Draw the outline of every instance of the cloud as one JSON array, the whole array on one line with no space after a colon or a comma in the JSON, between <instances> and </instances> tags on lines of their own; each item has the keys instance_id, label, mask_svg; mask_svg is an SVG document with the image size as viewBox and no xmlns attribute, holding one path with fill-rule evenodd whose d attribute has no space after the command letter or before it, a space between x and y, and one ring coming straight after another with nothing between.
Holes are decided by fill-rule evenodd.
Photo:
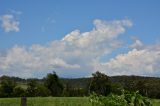
<instances>
[{"instance_id":1,"label":"cloud","mask_svg":"<svg viewBox=\"0 0 160 106\"><path fill-rule=\"evenodd\" d=\"M19 11L13 9L9 9L9 12L14 14L17 15L21 15L22 13L23 12Z\"/></svg>"},{"instance_id":2,"label":"cloud","mask_svg":"<svg viewBox=\"0 0 160 106\"><path fill-rule=\"evenodd\" d=\"M138 49L142 49L144 45L143 44L139 39L136 39L132 45L130 45L130 48L135 49L133 48L140 50Z\"/></svg>"},{"instance_id":3,"label":"cloud","mask_svg":"<svg viewBox=\"0 0 160 106\"><path fill-rule=\"evenodd\" d=\"M20 31L19 26L20 22L16 20L14 16L10 14L8 14L0 16L1 26L4 30L6 32L10 32L14 31L15 32L19 32Z\"/></svg>"},{"instance_id":4,"label":"cloud","mask_svg":"<svg viewBox=\"0 0 160 106\"><path fill-rule=\"evenodd\" d=\"M138 38L134 38L134 43L129 46L130 47L128 52L124 54L119 54L115 57L106 62L102 62L101 59L102 57L107 56L112 53L115 49L123 47L123 41L119 40L119 36L123 35L125 32L127 27L132 27L132 22L128 20L105 21L97 19L93 22L94 26L92 30L87 32L80 32L80 30L74 30L66 35L60 40L55 40L44 45L35 44L29 47L27 47L16 45L4 53L0 53L0 75L9 75L23 77L41 77L45 75L45 74L54 70L62 77L82 77L91 75L95 71L99 70L109 75L137 75L156 76L160 76L160 71L159 73L160 65L159 67L160 61L160 45L158 44L150 45L146 45L142 43Z\"/></svg>"},{"instance_id":5,"label":"cloud","mask_svg":"<svg viewBox=\"0 0 160 106\"><path fill-rule=\"evenodd\" d=\"M94 27L91 31L85 32L80 32L79 30L75 30L66 35L60 40L56 40L51 42L44 45L35 44L30 47L15 46L9 50L7 52L5 56L0 56L0 74L4 74L17 76L24 77L33 77L38 76L42 77L43 76L48 72L55 70L60 76L65 77L82 77L90 75L94 71L94 67L93 63L98 62L100 57L106 55L110 54L113 50L122 46L122 42L120 42L118 37L124 33L126 29L126 27L131 27L132 23L128 20L103 21L98 19L93 22L94 23Z\"/></svg>"},{"instance_id":6,"label":"cloud","mask_svg":"<svg viewBox=\"0 0 160 106\"><path fill-rule=\"evenodd\" d=\"M104 63L96 63L96 68L102 70L110 75L137 75L154 76L160 76L160 71L159 73L160 65L159 67L160 61L160 46L159 44L151 45L147 45L140 49L141 48L136 49L139 44L140 41L137 41L131 46L136 45L134 49L125 54L120 54L114 58L112 59L109 60L111 61Z\"/></svg>"}]
</instances>

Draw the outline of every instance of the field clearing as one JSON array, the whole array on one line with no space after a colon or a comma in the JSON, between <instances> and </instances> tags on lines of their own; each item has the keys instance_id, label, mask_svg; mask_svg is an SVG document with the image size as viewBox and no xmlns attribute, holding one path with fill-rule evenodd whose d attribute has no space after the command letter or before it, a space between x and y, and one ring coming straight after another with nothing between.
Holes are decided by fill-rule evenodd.
<instances>
[{"instance_id":1,"label":"field clearing","mask_svg":"<svg viewBox=\"0 0 160 106\"><path fill-rule=\"evenodd\" d=\"M29 97L31 98L27 98L27 103L28 105L26 106L91 106L91 104L89 102L87 97ZM0 106L20 106L20 98L0 98ZM153 106L160 106L160 100L155 100L154 98L153 102Z\"/></svg>"}]
</instances>

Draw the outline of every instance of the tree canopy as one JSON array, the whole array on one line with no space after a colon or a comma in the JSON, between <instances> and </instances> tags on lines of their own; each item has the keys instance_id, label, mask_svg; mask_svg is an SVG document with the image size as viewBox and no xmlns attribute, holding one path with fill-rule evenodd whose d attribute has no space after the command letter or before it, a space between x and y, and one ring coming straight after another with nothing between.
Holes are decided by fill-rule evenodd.
<instances>
[{"instance_id":1,"label":"tree canopy","mask_svg":"<svg viewBox=\"0 0 160 106\"><path fill-rule=\"evenodd\" d=\"M49 73L45 79L44 85L50 90L52 96L61 96L61 95L63 91L63 86L59 79L59 78L56 73L57 72L52 72L54 73Z\"/></svg>"},{"instance_id":2,"label":"tree canopy","mask_svg":"<svg viewBox=\"0 0 160 106\"><path fill-rule=\"evenodd\" d=\"M111 85L109 79L110 78L106 75L98 71L94 73L93 72L92 77L89 90L90 90L90 94L92 92L94 92L101 95L105 95L105 96L109 94L111 90Z\"/></svg>"}]
</instances>

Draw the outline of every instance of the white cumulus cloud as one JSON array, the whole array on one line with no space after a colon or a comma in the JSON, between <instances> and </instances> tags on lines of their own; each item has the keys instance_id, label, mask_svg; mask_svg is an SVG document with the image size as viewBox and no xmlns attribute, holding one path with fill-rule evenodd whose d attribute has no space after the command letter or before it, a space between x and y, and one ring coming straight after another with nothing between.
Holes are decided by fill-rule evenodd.
<instances>
[{"instance_id":1,"label":"white cumulus cloud","mask_svg":"<svg viewBox=\"0 0 160 106\"><path fill-rule=\"evenodd\" d=\"M14 16L10 14L6 14L1 16L0 15L1 26L4 30L5 32L9 32L14 31L15 32L19 32L20 30L19 26L20 22L16 20Z\"/></svg>"},{"instance_id":2,"label":"white cumulus cloud","mask_svg":"<svg viewBox=\"0 0 160 106\"><path fill-rule=\"evenodd\" d=\"M138 49L134 48L134 49L125 54L120 54L114 58L109 61L110 62L102 63L98 63L95 65L97 69L103 70L104 72L109 74L110 75L137 75L154 76L160 76L160 70L159 72L160 66L159 67L160 61L160 45L154 44L156 45L149 45L144 47L140 49ZM136 41L135 43L132 45L135 45ZM137 43L138 45L138 42Z\"/></svg>"},{"instance_id":3,"label":"white cumulus cloud","mask_svg":"<svg viewBox=\"0 0 160 106\"><path fill-rule=\"evenodd\" d=\"M90 75L94 70L95 72L95 62L99 62L99 58L102 56L107 55L117 48L121 47L122 46L122 42L120 41L118 37L124 33L126 29L126 27L130 27L132 26L132 22L128 20L103 21L98 19L93 22L94 23L94 27L91 31L85 32L80 32L79 30L75 30L66 35L60 40L56 40L51 42L44 45L35 44L30 47L15 46L9 50L7 52L5 55L0 56L0 74L4 74L17 76L24 77L42 76L48 72L54 70L59 74L64 77L79 77L86 76ZM41 74L43 75L38 75Z\"/></svg>"}]
</instances>

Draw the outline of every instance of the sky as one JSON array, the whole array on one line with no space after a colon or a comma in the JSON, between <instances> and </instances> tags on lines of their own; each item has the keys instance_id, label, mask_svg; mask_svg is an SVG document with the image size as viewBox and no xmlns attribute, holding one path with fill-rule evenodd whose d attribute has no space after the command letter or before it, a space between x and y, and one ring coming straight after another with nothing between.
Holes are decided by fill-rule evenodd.
<instances>
[{"instance_id":1,"label":"sky","mask_svg":"<svg viewBox=\"0 0 160 106\"><path fill-rule=\"evenodd\" d=\"M42 78L48 73L54 71L61 77L71 78L86 77L91 76L91 74L98 70L110 76L121 75L128 75L151 76L160 77L160 24L160 1L158 0L91 0L33 0L0 0L0 76L5 75L22 77L23 78L29 78L33 77Z\"/></svg>"}]
</instances>

